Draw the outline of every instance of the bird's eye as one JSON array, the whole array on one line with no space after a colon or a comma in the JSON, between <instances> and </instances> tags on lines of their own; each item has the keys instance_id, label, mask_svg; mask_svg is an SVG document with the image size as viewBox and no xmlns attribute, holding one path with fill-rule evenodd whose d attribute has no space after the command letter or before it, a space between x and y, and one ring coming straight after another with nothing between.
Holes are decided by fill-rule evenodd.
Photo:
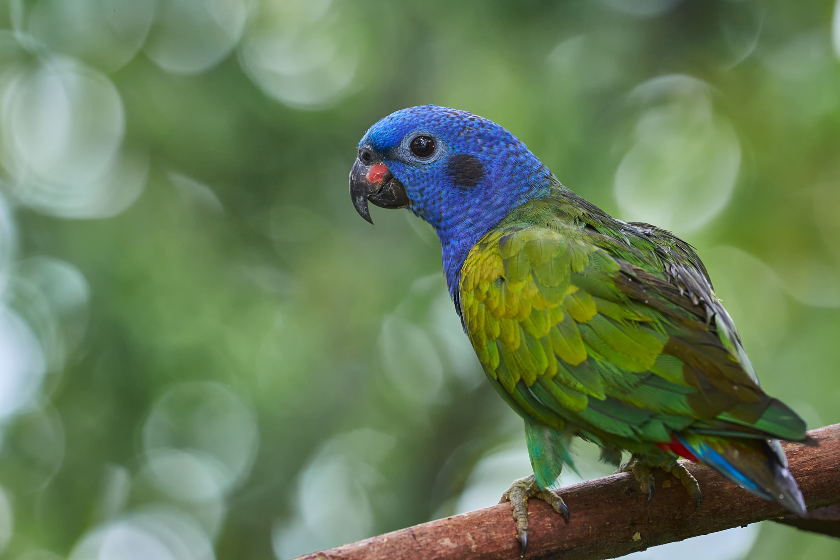
<instances>
[{"instance_id":1,"label":"bird's eye","mask_svg":"<svg viewBox=\"0 0 840 560\"><path fill-rule=\"evenodd\" d=\"M411 141L410 146L411 153L420 158L429 158L434 154L436 147L434 139L428 136L418 136Z\"/></svg>"}]
</instances>

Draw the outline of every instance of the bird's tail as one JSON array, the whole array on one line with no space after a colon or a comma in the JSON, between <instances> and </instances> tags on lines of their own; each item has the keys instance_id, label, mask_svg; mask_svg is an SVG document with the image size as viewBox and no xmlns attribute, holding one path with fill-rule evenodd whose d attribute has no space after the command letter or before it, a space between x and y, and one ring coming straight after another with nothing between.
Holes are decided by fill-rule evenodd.
<instances>
[{"instance_id":1,"label":"bird's tail","mask_svg":"<svg viewBox=\"0 0 840 560\"><path fill-rule=\"evenodd\" d=\"M796 514L803 517L807 515L805 502L798 486L788 469L787 461L778 440L767 440L747 438L738 438L689 432L676 434L677 439L702 463L716 470L746 490L765 499L774 501Z\"/></svg>"}]
</instances>

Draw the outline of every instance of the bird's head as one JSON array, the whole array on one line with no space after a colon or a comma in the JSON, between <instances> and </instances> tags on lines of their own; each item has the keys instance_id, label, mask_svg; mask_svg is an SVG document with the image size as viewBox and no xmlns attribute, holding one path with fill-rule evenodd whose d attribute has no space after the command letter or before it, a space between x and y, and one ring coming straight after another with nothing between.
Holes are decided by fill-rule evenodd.
<instances>
[{"instance_id":1,"label":"bird's head","mask_svg":"<svg viewBox=\"0 0 840 560\"><path fill-rule=\"evenodd\" d=\"M350 191L353 204L360 215L372 224L367 202L386 208L407 208L435 228L442 243L444 264L450 286L470 248L513 209L531 198L547 194L552 177L547 168L514 136L496 123L464 111L429 105L400 110L382 119L369 129L358 145L358 156L350 175Z\"/></svg>"},{"instance_id":2,"label":"bird's head","mask_svg":"<svg viewBox=\"0 0 840 560\"><path fill-rule=\"evenodd\" d=\"M497 213L499 218L534 194L549 181L550 173L520 140L496 123L464 111L428 105L400 110L384 118L371 127L359 143L358 156L350 176L350 189L354 205L361 216L372 223L368 208L368 201L383 208L407 208L434 227L442 237L455 234L460 229L469 230L473 224L486 224Z\"/></svg>"}]
</instances>

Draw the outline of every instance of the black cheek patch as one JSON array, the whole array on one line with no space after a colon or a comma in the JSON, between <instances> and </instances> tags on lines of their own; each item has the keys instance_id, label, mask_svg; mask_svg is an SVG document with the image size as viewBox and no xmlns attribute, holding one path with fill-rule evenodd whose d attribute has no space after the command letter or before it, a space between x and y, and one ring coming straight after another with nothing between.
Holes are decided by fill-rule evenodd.
<instances>
[{"instance_id":1,"label":"black cheek patch","mask_svg":"<svg viewBox=\"0 0 840 560\"><path fill-rule=\"evenodd\" d=\"M474 156L467 154L458 154L449 158L446 167L447 172L456 186L460 187L471 188L476 186L483 178L485 174L484 168L481 162Z\"/></svg>"}]
</instances>

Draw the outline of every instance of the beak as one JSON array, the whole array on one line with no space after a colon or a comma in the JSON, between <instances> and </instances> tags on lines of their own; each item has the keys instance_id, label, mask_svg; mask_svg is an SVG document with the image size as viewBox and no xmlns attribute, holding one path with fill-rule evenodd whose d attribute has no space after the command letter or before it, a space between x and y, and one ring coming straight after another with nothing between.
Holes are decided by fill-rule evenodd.
<instances>
[{"instance_id":1,"label":"beak","mask_svg":"<svg viewBox=\"0 0 840 560\"><path fill-rule=\"evenodd\" d=\"M368 200L379 207L392 209L408 207L409 201L404 187L398 180L393 177L387 167L381 163L366 165L357 159L350 174L350 193L353 204L360 216L373 225L368 206Z\"/></svg>"}]
</instances>

